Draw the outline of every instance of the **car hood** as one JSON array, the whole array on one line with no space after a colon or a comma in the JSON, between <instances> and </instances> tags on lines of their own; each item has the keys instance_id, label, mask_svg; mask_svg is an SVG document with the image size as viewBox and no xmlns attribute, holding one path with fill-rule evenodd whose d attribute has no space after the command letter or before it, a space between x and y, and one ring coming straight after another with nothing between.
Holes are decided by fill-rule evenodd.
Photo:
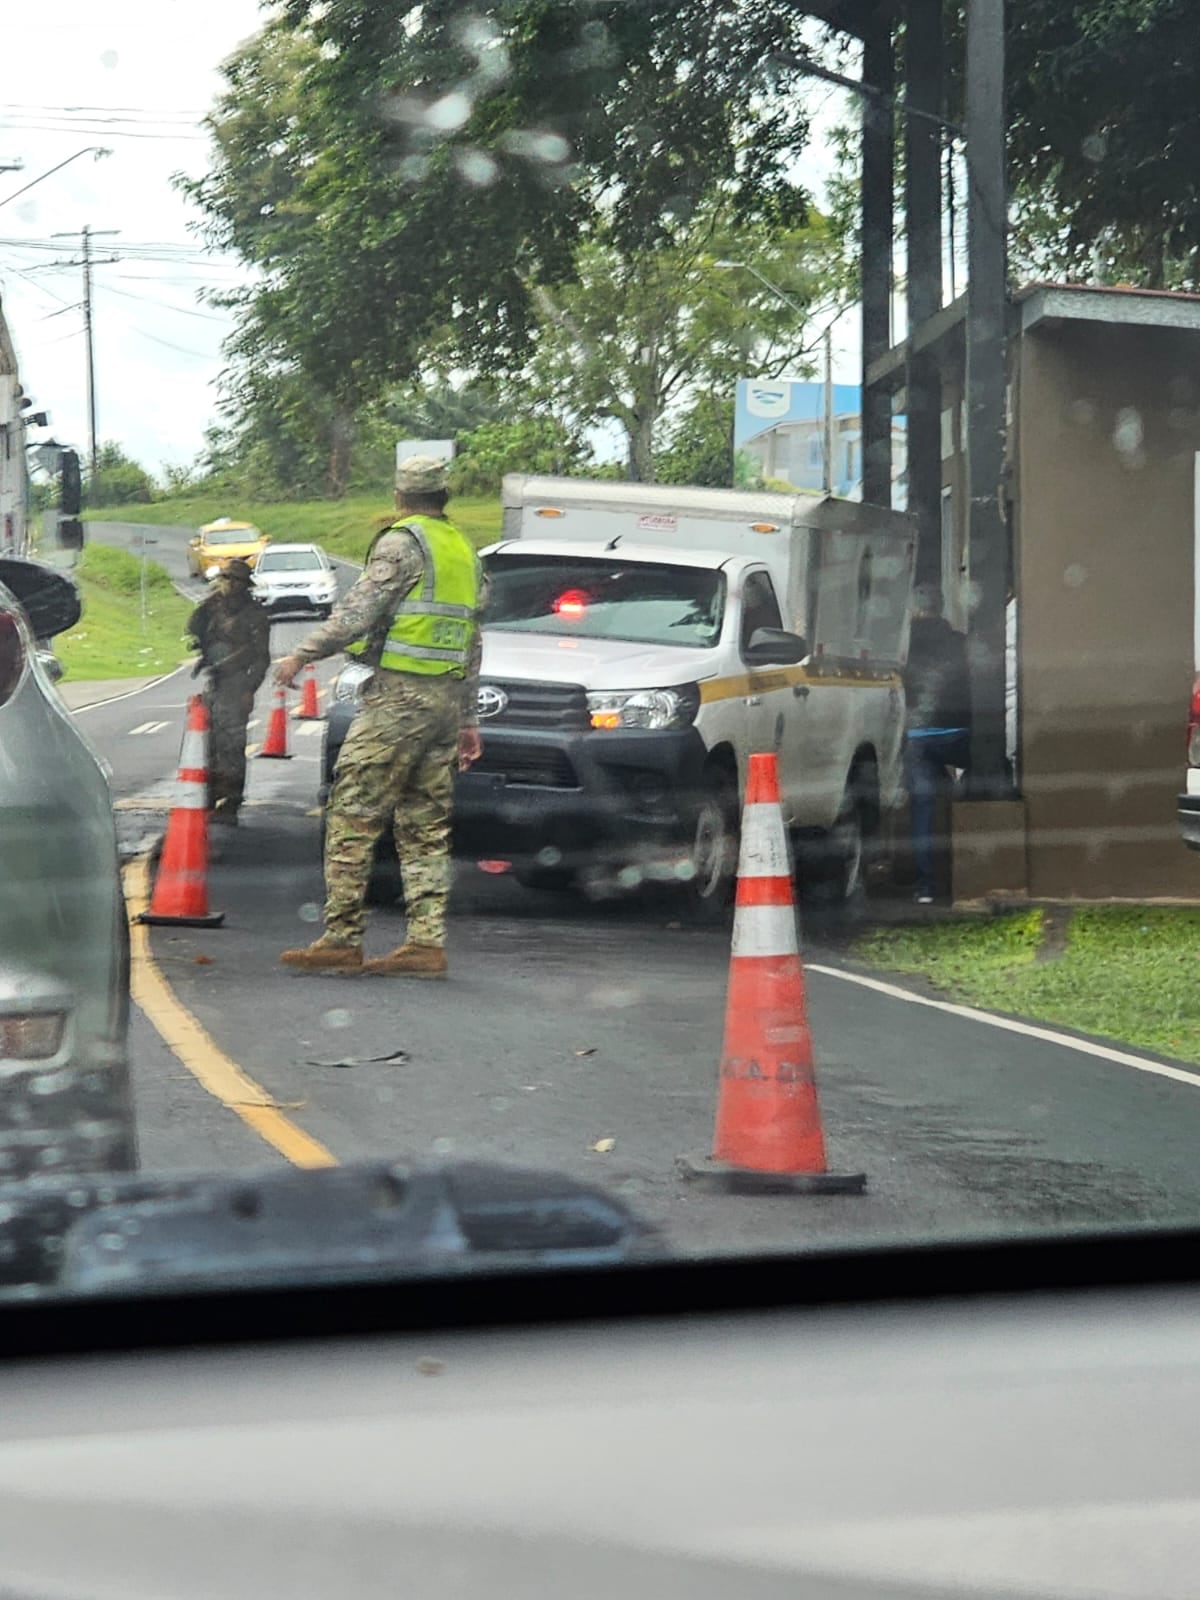
<instances>
[{"instance_id":1,"label":"car hood","mask_svg":"<svg viewBox=\"0 0 1200 1600\"><path fill-rule=\"evenodd\" d=\"M618 640L586 639L484 629L482 677L491 678L576 683L588 689L631 689L665 687L712 677L718 673L717 650L674 646L655 646Z\"/></svg>"}]
</instances>

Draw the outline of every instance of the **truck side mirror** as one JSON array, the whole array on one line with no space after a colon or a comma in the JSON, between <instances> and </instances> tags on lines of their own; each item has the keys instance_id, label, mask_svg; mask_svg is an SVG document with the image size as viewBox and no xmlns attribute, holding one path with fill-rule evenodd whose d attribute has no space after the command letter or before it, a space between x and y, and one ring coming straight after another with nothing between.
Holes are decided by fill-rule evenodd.
<instances>
[{"instance_id":1,"label":"truck side mirror","mask_svg":"<svg viewBox=\"0 0 1200 1600\"><path fill-rule=\"evenodd\" d=\"M748 664L755 666L796 665L806 659L810 652L808 641L804 637L782 629L763 627L754 630L744 653L744 657Z\"/></svg>"}]
</instances>

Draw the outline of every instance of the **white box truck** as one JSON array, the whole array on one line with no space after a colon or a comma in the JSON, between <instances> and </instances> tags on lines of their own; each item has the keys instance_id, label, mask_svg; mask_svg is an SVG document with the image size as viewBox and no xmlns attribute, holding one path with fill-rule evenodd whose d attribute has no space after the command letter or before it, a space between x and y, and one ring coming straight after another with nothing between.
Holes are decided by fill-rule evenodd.
<instances>
[{"instance_id":1,"label":"white box truck","mask_svg":"<svg viewBox=\"0 0 1200 1600\"><path fill-rule=\"evenodd\" d=\"M455 852L475 859L508 859L526 885L559 888L586 878L599 890L667 879L683 883L694 914L717 917L728 904L736 869L740 801L752 752L777 752L783 809L803 881L829 899L851 902L862 894L866 858L885 815L901 798L904 707L900 673L906 659L915 529L906 515L831 498L517 475L503 482L503 538L482 553L489 586L479 703L483 758L456 781ZM352 713L345 694L330 709L326 779Z\"/></svg>"}]
</instances>

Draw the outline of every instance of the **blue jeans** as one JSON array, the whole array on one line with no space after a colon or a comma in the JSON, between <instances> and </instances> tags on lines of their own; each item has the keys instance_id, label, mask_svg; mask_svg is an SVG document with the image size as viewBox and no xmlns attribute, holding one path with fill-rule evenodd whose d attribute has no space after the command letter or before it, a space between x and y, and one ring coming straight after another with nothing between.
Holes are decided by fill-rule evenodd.
<instances>
[{"instance_id":1,"label":"blue jeans","mask_svg":"<svg viewBox=\"0 0 1200 1600\"><path fill-rule=\"evenodd\" d=\"M946 768L966 766L968 740L964 729L940 729L928 732L910 731L905 741L905 775L910 798L912 839L916 872L916 893L931 896L935 893L935 827L937 800L951 788Z\"/></svg>"}]
</instances>

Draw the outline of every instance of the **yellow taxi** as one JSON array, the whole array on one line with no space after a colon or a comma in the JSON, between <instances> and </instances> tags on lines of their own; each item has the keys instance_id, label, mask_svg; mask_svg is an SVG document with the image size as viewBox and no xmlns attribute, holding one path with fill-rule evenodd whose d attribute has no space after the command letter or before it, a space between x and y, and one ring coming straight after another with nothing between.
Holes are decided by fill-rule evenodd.
<instances>
[{"instance_id":1,"label":"yellow taxi","mask_svg":"<svg viewBox=\"0 0 1200 1600\"><path fill-rule=\"evenodd\" d=\"M215 568L220 569L232 559L243 559L253 568L262 552L271 541L252 523L222 518L200 528L198 532L189 542L187 552L189 574L194 577L206 576Z\"/></svg>"}]
</instances>

